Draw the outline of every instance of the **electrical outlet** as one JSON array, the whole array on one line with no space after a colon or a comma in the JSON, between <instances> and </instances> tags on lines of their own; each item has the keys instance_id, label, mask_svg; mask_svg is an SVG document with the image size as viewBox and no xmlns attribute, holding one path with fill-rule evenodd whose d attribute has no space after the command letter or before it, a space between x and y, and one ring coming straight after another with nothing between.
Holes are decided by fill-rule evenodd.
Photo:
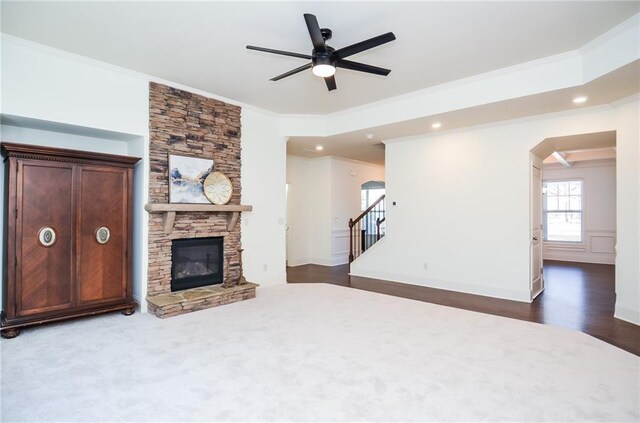
<instances>
[{"instance_id":1,"label":"electrical outlet","mask_svg":"<svg viewBox=\"0 0 640 423\"><path fill-rule=\"evenodd\" d=\"M423 263L423 268L425 271L428 270L428 263L426 262Z\"/></svg>"},{"instance_id":2,"label":"electrical outlet","mask_svg":"<svg viewBox=\"0 0 640 423\"><path fill-rule=\"evenodd\" d=\"M263 271L267 271L268 270L268 266L267 264L263 264Z\"/></svg>"}]
</instances>

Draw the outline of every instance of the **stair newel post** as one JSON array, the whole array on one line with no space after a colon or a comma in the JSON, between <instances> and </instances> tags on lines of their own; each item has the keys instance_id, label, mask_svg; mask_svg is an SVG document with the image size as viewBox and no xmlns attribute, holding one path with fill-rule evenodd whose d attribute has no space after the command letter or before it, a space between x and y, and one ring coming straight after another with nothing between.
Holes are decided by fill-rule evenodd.
<instances>
[{"instance_id":1,"label":"stair newel post","mask_svg":"<svg viewBox=\"0 0 640 423\"><path fill-rule=\"evenodd\" d=\"M349 263L350 263L354 260L353 251L353 220L351 217L349 220L350 238L349 257Z\"/></svg>"}]
</instances>

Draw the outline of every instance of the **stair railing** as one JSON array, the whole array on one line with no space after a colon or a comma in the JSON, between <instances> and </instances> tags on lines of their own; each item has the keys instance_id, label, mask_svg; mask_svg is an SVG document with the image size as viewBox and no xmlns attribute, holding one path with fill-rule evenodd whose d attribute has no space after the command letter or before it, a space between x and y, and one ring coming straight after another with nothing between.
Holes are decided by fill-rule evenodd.
<instances>
[{"instance_id":1,"label":"stair railing","mask_svg":"<svg viewBox=\"0 0 640 423\"><path fill-rule=\"evenodd\" d=\"M385 226L381 225L385 222L386 216L385 195L382 195L357 217L349 220L350 237L349 264L384 236L386 231Z\"/></svg>"}]
</instances>

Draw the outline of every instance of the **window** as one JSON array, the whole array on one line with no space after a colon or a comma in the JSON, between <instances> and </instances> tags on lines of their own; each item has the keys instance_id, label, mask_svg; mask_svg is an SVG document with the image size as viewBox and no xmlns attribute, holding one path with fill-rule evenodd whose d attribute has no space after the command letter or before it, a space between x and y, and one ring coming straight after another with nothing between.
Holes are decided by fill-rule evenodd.
<instances>
[{"instance_id":1,"label":"window","mask_svg":"<svg viewBox=\"0 0 640 423\"><path fill-rule=\"evenodd\" d=\"M371 181L364 183L361 187L361 211L364 211L383 195L385 194L385 183L382 181Z\"/></svg>"},{"instance_id":2,"label":"window","mask_svg":"<svg viewBox=\"0 0 640 423\"><path fill-rule=\"evenodd\" d=\"M571 180L567 181L545 181L543 184L543 240L548 241L573 242L582 242L583 202L583 182L579 180Z\"/></svg>"},{"instance_id":3,"label":"window","mask_svg":"<svg viewBox=\"0 0 640 423\"><path fill-rule=\"evenodd\" d=\"M383 195L385 194L385 189L384 188L380 189L361 190L361 211L364 211Z\"/></svg>"}]
</instances>

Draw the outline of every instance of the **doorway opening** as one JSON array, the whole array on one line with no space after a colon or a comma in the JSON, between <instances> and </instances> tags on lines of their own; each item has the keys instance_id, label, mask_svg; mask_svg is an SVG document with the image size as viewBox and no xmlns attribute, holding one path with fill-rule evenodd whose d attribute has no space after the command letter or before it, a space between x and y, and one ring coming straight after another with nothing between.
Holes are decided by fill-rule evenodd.
<instances>
[{"instance_id":1,"label":"doorway opening","mask_svg":"<svg viewBox=\"0 0 640 423\"><path fill-rule=\"evenodd\" d=\"M609 317L613 315L615 303L616 188L616 131L603 132L548 138L531 150L531 297L544 304L552 302L564 304L568 319L583 321L600 313ZM539 270L539 283L535 278ZM539 169L538 177L535 169Z\"/></svg>"}]
</instances>

